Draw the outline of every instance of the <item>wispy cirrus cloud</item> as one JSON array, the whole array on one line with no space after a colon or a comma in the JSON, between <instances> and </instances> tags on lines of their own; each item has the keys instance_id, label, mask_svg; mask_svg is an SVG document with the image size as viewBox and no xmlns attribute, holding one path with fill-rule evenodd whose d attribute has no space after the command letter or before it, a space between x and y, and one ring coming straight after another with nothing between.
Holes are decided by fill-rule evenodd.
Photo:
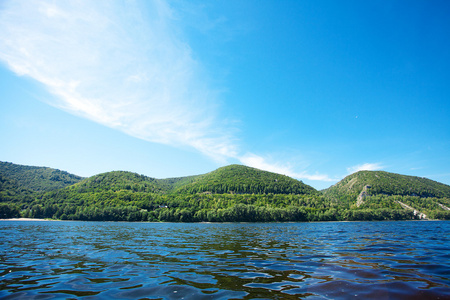
<instances>
[{"instance_id":1,"label":"wispy cirrus cloud","mask_svg":"<svg viewBox=\"0 0 450 300\"><path fill-rule=\"evenodd\" d=\"M283 174L300 179L323 181L335 181L326 175L295 172L291 166L277 163L256 154L241 154L233 129L223 123L219 117L217 94L208 84L199 62L194 59L190 46L179 34L172 8L163 0L146 1L144 9L139 1L50 1L29 0L4 2L0 11L0 60L17 75L31 78L42 84L55 97L45 100L51 105L73 114L121 131L134 137L153 142L179 147L191 147L221 163L226 163L229 158L252 167Z\"/></svg>"},{"instance_id":2,"label":"wispy cirrus cloud","mask_svg":"<svg viewBox=\"0 0 450 300\"><path fill-rule=\"evenodd\" d=\"M173 25L172 11L164 1L147 1L145 5L150 6L143 10L138 2L126 1L30 1L5 1L0 12L0 59L16 74L29 77L43 84L55 97L47 101L52 105L71 113L122 131L132 136L153 142L177 146L189 146L219 161L236 155L236 147L229 129L218 120L216 95L215 91L204 84L205 78L197 61L193 59L190 47L179 36Z\"/></svg>"},{"instance_id":3,"label":"wispy cirrus cloud","mask_svg":"<svg viewBox=\"0 0 450 300\"><path fill-rule=\"evenodd\" d=\"M363 164L357 165L347 168L347 172L350 174L353 173L360 171L367 170L369 171L380 170L384 169L384 166L380 163L365 163Z\"/></svg>"}]
</instances>

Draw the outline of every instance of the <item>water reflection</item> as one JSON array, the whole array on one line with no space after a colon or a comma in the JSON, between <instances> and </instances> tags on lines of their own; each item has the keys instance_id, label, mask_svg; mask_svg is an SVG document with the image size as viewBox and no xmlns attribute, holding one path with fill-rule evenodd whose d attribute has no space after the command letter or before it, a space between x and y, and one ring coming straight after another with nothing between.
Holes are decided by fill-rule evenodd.
<instances>
[{"instance_id":1,"label":"water reflection","mask_svg":"<svg viewBox=\"0 0 450 300\"><path fill-rule=\"evenodd\" d=\"M2 221L0 225L0 297L12 296L19 298L69 298L73 297L131 299L253 299L260 298L297 299L301 298L322 299L346 299L354 297L373 299L441 299L450 298L450 259L449 222L366 222L332 223L238 224L111 223L71 222L24 222Z\"/></svg>"}]
</instances>

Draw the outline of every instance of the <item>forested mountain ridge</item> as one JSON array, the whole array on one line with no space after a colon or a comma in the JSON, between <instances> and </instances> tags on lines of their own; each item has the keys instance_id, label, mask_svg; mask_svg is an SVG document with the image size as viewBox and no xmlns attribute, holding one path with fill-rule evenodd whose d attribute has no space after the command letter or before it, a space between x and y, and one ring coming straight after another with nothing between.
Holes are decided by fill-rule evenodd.
<instances>
[{"instance_id":1,"label":"forested mountain ridge","mask_svg":"<svg viewBox=\"0 0 450 300\"><path fill-rule=\"evenodd\" d=\"M398 210L402 208L413 212L415 217L421 218L444 219L450 219L450 186L425 178L398 174L382 171L360 171L346 177L338 183L323 191L324 197L330 201L336 201L346 205L351 209L366 209L375 210L385 208Z\"/></svg>"},{"instance_id":2,"label":"forested mountain ridge","mask_svg":"<svg viewBox=\"0 0 450 300\"><path fill-rule=\"evenodd\" d=\"M40 167L20 165L7 162L0 162L0 175L16 182L17 186L23 188L34 191L39 192L49 191L59 189L77 183L84 179L84 178L61 170L44 167Z\"/></svg>"},{"instance_id":3,"label":"forested mountain ridge","mask_svg":"<svg viewBox=\"0 0 450 300\"><path fill-rule=\"evenodd\" d=\"M99 174L85 179L59 170L2 163L0 175L0 218L22 217L70 220L109 221L228 222L244 221L253 222L295 221L386 220L401 220L418 219L424 217L435 219L450 219L450 209L449 186L427 179L384 172L359 172L351 175L323 192L319 192L302 182L286 176L239 165L226 166L206 174L164 179L159 179L124 171L115 171ZM54 180L65 187L59 188L51 184ZM421 211L418 215L414 210ZM70 185L71 180L76 182Z\"/></svg>"},{"instance_id":4,"label":"forested mountain ridge","mask_svg":"<svg viewBox=\"0 0 450 300\"><path fill-rule=\"evenodd\" d=\"M241 165L229 165L218 169L209 173L194 178L192 182L183 185L178 188L176 192L198 193L207 192L219 194L229 193L244 194L313 194L318 192L314 188L290 177Z\"/></svg>"},{"instance_id":5,"label":"forested mountain ridge","mask_svg":"<svg viewBox=\"0 0 450 300\"><path fill-rule=\"evenodd\" d=\"M156 193L194 194L199 193L226 194L226 193L237 194L313 194L318 192L315 189L307 185L302 182L286 176L253 168L240 165L230 165L216 170L206 174L174 178L162 179L158 179L125 171L113 171L99 174L85 179L73 185L68 187L68 189L74 189L80 192L90 192L113 191L127 190L135 192Z\"/></svg>"},{"instance_id":6,"label":"forested mountain ridge","mask_svg":"<svg viewBox=\"0 0 450 300\"><path fill-rule=\"evenodd\" d=\"M365 190L368 196L379 195L379 194L388 195L414 196L425 197L450 197L450 186L425 178L398 174L382 171L359 171L348 176L329 188L323 191L327 197L339 199L345 197L357 198L360 193Z\"/></svg>"},{"instance_id":7,"label":"forested mountain ridge","mask_svg":"<svg viewBox=\"0 0 450 300\"><path fill-rule=\"evenodd\" d=\"M165 193L171 189L171 184L167 182L135 173L124 171L112 171L110 172L102 173L85 179L67 188L69 189L73 189L83 193L90 192L110 191L114 192L122 190L128 190L136 192L155 193Z\"/></svg>"}]
</instances>

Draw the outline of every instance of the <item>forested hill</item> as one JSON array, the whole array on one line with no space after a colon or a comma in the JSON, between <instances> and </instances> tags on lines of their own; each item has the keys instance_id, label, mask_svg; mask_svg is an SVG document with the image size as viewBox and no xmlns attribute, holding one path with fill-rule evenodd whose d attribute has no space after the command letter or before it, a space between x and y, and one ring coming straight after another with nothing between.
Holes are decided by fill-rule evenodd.
<instances>
[{"instance_id":1,"label":"forested hill","mask_svg":"<svg viewBox=\"0 0 450 300\"><path fill-rule=\"evenodd\" d=\"M74 184L83 180L83 177L77 176L61 170L44 167L40 167L20 165L7 162L0 162L0 175L2 175L5 180L14 181L14 184L19 188L25 189L37 192L41 192L59 189Z\"/></svg>"},{"instance_id":2,"label":"forested hill","mask_svg":"<svg viewBox=\"0 0 450 300\"><path fill-rule=\"evenodd\" d=\"M109 191L114 192L122 190L135 192L156 193L165 193L171 189L171 184L163 180L160 180L131 172L123 171L112 171L90 177L67 188L70 190L75 190L80 193L93 193L105 191Z\"/></svg>"},{"instance_id":3,"label":"forested hill","mask_svg":"<svg viewBox=\"0 0 450 300\"><path fill-rule=\"evenodd\" d=\"M287 176L240 165L232 165L220 168L207 174L165 179L158 179L125 171L113 171L100 174L88 178L84 178L59 170L42 167L25 166L1 162L0 169L4 184L3 190L21 188L37 192L45 192L64 188L81 193L96 193L106 191L116 192L121 190L125 191L151 193L159 193L192 194L208 192L215 194L270 194L316 194L316 190L300 181L294 179Z\"/></svg>"},{"instance_id":4,"label":"forested hill","mask_svg":"<svg viewBox=\"0 0 450 300\"><path fill-rule=\"evenodd\" d=\"M324 191L325 196L332 198L339 199L344 197L348 197L356 199L360 193L364 190L367 195L396 195L407 196L430 197L442 198L443 197L450 198L450 186L425 178L403 175L381 171L360 171L346 177L342 180Z\"/></svg>"},{"instance_id":5,"label":"forested hill","mask_svg":"<svg viewBox=\"0 0 450 300\"><path fill-rule=\"evenodd\" d=\"M0 219L17 217L46 218L66 220L109 221L223 222L323 221L388 220L406 220L426 218L437 219L450 219L450 186L427 179L384 172L361 171L346 177L340 182L321 193L302 182L286 176L240 165L232 165L220 168L207 174L165 179L157 179L125 171L115 171L99 174L85 179L62 171L48 168L24 166L0 162Z\"/></svg>"},{"instance_id":6,"label":"forested hill","mask_svg":"<svg viewBox=\"0 0 450 300\"><path fill-rule=\"evenodd\" d=\"M299 181L284 175L278 174L240 165L232 165L223 167L209 173L193 178L191 183L184 184L175 191L181 193L187 192L191 194L196 193L203 193L208 192L216 194L234 193L239 194L313 194L318 192L314 188Z\"/></svg>"},{"instance_id":7,"label":"forested hill","mask_svg":"<svg viewBox=\"0 0 450 300\"><path fill-rule=\"evenodd\" d=\"M14 180L4 176L0 173L0 202L30 202L33 200L33 196L35 192L31 190L21 186Z\"/></svg>"}]
</instances>

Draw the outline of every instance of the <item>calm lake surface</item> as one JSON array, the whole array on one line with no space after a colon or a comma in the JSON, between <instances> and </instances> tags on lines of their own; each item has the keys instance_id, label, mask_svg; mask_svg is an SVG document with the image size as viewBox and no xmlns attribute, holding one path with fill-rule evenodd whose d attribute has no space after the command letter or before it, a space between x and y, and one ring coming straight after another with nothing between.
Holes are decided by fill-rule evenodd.
<instances>
[{"instance_id":1,"label":"calm lake surface","mask_svg":"<svg viewBox=\"0 0 450 300\"><path fill-rule=\"evenodd\" d=\"M285 223L263 224L213 224L76 222L32 221L0 221L0 298L9 299L37 298L42 299L66 298L103 299L345 299L353 298L372 299L450 299L450 221L370 222Z\"/></svg>"}]
</instances>

